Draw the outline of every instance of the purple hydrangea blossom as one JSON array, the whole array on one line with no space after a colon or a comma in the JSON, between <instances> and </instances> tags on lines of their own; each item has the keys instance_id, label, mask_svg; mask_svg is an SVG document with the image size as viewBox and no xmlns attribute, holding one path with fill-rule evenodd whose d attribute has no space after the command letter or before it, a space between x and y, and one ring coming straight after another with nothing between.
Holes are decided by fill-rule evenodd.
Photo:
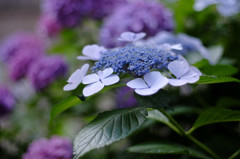
<instances>
[{"instance_id":1,"label":"purple hydrangea blossom","mask_svg":"<svg viewBox=\"0 0 240 159\"><path fill-rule=\"evenodd\" d=\"M52 56L50 57L43 57L34 62L31 67L27 74L27 76L35 89L38 90L40 90L44 88L54 81L58 78L65 75L67 72L67 65L64 59L60 56Z\"/></svg>"},{"instance_id":2,"label":"purple hydrangea blossom","mask_svg":"<svg viewBox=\"0 0 240 159\"><path fill-rule=\"evenodd\" d=\"M22 52L17 50L22 50L26 48L32 48L35 50L39 50L39 52L44 52L45 46L43 42L34 34L26 32L20 32L22 33L18 33L11 35L3 41L0 47L0 56L1 60L6 62L10 60L16 53L19 53Z\"/></svg>"},{"instance_id":3,"label":"purple hydrangea blossom","mask_svg":"<svg viewBox=\"0 0 240 159\"><path fill-rule=\"evenodd\" d=\"M120 5L127 2L125 1L127 0L45 0L43 3L42 8L44 9L42 9L44 13L49 14L55 18L57 22L61 24L64 27L72 27L80 23L82 19L86 17L95 18L102 18L112 13L115 8Z\"/></svg>"},{"instance_id":4,"label":"purple hydrangea blossom","mask_svg":"<svg viewBox=\"0 0 240 159\"><path fill-rule=\"evenodd\" d=\"M38 24L38 31L40 35L44 35L46 37L51 37L56 35L60 32L62 28L60 24L55 20L57 19L49 14L43 14L40 18Z\"/></svg>"},{"instance_id":5,"label":"purple hydrangea blossom","mask_svg":"<svg viewBox=\"0 0 240 159\"><path fill-rule=\"evenodd\" d=\"M27 153L24 154L23 159L71 159L72 157L72 145L71 141L66 138L55 136L54 136L49 139L49 140L44 138L37 140L30 144Z\"/></svg>"},{"instance_id":6,"label":"purple hydrangea blossom","mask_svg":"<svg viewBox=\"0 0 240 159\"><path fill-rule=\"evenodd\" d=\"M82 13L85 7L84 8L81 4L81 0L44 0L42 6L44 15L45 14L50 14L50 16L54 17L58 23L59 23L64 27L72 27L76 25L80 22L82 17Z\"/></svg>"},{"instance_id":7,"label":"purple hydrangea blossom","mask_svg":"<svg viewBox=\"0 0 240 159\"><path fill-rule=\"evenodd\" d=\"M14 96L13 95L6 87L0 86L0 117L1 117L7 114L12 110L14 106L16 101L15 100Z\"/></svg>"},{"instance_id":8,"label":"purple hydrangea blossom","mask_svg":"<svg viewBox=\"0 0 240 159\"><path fill-rule=\"evenodd\" d=\"M137 102L135 98L134 97L134 90L128 87L123 87L119 89L118 88L116 99L117 104L117 108L125 108L132 107L137 105Z\"/></svg>"},{"instance_id":9,"label":"purple hydrangea blossom","mask_svg":"<svg viewBox=\"0 0 240 159\"><path fill-rule=\"evenodd\" d=\"M84 6L89 6L89 12L87 16L89 16L93 18L102 18L106 17L106 16L111 14L117 7L123 4L126 4L127 2L127 0L84 0Z\"/></svg>"},{"instance_id":10,"label":"purple hydrangea blossom","mask_svg":"<svg viewBox=\"0 0 240 159\"><path fill-rule=\"evenodd\" d=\"M23 49L19 49L11 59L8 64L8 70L10 79L14 80L12 81L17 81L24 77L28 71L29 69L36 60L44 55L45 54L41 51L43 50L38 50L34 48L25 48Z\"/></svg>"},{"instance_id":11,"label":"purple hydrangea blossom","mask_svg":"<svg viewBox=\"0 0 240 159\"><path fill-rule=\"evenodd\" d=\"M172 13L168 10L161 4L155 1L135 0L120 6L105 20L100 32L99 38L102 45L109 48L122 45L122 42L115 40L119 37L121 33L128 31L139 33L137 32L145 32L148 36L152 36L159 32L163 30L170 31L172 30L174 26L173 22Z\"/></svg>"}]
</instances>

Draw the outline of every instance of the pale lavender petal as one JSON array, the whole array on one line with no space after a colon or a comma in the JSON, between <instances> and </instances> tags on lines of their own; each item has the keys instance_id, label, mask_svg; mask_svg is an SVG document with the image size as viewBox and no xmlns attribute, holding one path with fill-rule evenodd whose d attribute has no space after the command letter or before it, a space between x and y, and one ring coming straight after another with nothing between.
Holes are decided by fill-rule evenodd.
<instances>
[{"instance_id":1,"label":"pale lavender petal","mask_svg":"<svg viewBox=\"0 0 240 159\"><path fill-rule=\"evenodd\" d=\"M180 79L169 79L168 82L170 85L175 86L180 86L184 85L188 83L188 81Z\"/></svg>"},{"instance_id":2,"label":"pale lavender petal","mask_svg":"<svg viewBox=\"0 0 240 159\"><path fill-rule=\"evenodd\" d=\"M65 85L63 89L65 91L70 91L76 89L77 87L81 82L73 82L75 83L70 83Z\"/></svg>"},{"instance_id":3,"label":"pale lavender petal","mask_svg":"<svg viewBox=\"0 0 240 159\"><path fill-rule=\"evenodd\" d=\"M113 73L113 69L112 68L108 68L103 71L98 71L98 76L99 74L100 79L103 79L107 77Z\"/></svg>"},{"instance_id":4,"label":"pale lavender petal","mask_svg":"<svg viewBox=\"0 0 240 159\"><path fill-rule=\"evenodd\" d=\"M145 88L147 89L135 89L135 92L140 95L145 96L149 96L154 94L158 92L158 90L154 90L150 88Z\"/></svg>"},{"instance_id":5,"label":"pale lavender petal","mask_svg":"<svg viewBox=\"0 0 240 159\"><path fill-rule=\"evenodd\" d=\"M89 84L97 82L100 80L98 75L96 74L92 74L85 76L83 79L82 83L85 84Z\"/></svg>"},{"instance_id":6,"label":"pale lavender petal","mask_svg":"<svg viewBox=\"0 0 240 159\"><path fill-rule=\"evenodd\" d=\"M93 44L95 45L88 45L84 47L82 52L84 56L85 55L89 57L93 60L99 60L101 57L101 52L105 51L106 49L104 47L100 47L100 46Z\"/></svg>"},{"instance_id":7,"label":"pale lavender petal","mask_svg":"<svg viewBox=\"0 0 240 159\"><path fill-rule=\"evenodd\" d=\"M92 95L100 91L104 88L104 84L103 84L99 81L100 82L96 82L88 85L83 89L83 95L87 97Z\"/></svg>"},{"instance_id":8,"label":"pale lavender petal","mask_svg":"<svg viewBox=\"0 0 240 159\"><path fill-rule=\"evenodd\" d=\"M174 61L168 64L168 68L171 73L172 73L178 78L185 74L188 70L189 68L189 64L185 61L181 60L177 60L175 61Z\"/></svg>"},{"instance_id":9,"label":"pale lavender petal","mask_svg":"<svg viewBox=\"0 0 240 159\"><path fill-rule=\"evenodd\" d=\"M145 37L146 35L147 34L143 32L139 33L127 32L122 33L120 36L121 37L117 39L120 41L133 42L141 39Z\"/></svg>"},{"instance_id":10,"label":"pale lavender petal","mask_svg":"<svg viewBox=\"0 0 240 159\"><path fill-rule=\"evenodd\" d=\"M92 60L92 58L87 56L77 56L77 59L80 60Z\"/></svg>"},{"instance_id":11,"label":"pale lavender petal","mask_svg":"<svg viewBox=\"0 0 240 159\"><path fill-rule=\"evenodd\" d=\"M144 80L140 78L135 78L137 79L134 79L128 82L127 85L129 87L134 89L137 88L139 89L148 88L148 87Z\"/></svg>"},{"instance_id":12,"label":"pale lavender petal","mask_svg":"<svg viewBox=\"0 0 240 159\"><path fill-rule=\"evenodd\" d=\"M197 76L194 76L186 78L184 76L180 79L183 80L187 81L187 83L194 83L198 81L200 77L201 76L195 75Z\"/></svg>"},{"instance_id":13,"label":"pale lavender petal","mask_svg":"<svg viewBox=\"0 0 240 159\"><path fill-rule=\"evenodd\" d=\"M106 86L108 86L116 83L119 82L120 78L116 75L111 75L107 77L103 79L102 78L102 83Z\"/></svg>"},{"instance_id":14,"label":"pale lavender petal","mask_svg":"<svg viewBox=\"0 0 240 159\"><path fill-rule=\"evenodd\" d=\"M156 71L154 71L149 73L148 73L144 75L144 79L149 87L153 88L154 89L158 89L162 88L167 84L168 80L166 77L162 76L160 72Z\"/></svg>"}]
</instances>

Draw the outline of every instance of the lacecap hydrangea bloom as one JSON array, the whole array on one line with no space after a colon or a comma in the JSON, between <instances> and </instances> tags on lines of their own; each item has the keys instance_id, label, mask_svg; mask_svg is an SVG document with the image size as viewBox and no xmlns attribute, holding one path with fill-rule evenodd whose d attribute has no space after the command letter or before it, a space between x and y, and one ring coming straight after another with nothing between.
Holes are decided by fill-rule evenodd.
<instances>
[{"instance_id":1,"label":"lacecap hydrangea bloom","mask_svg":"<svg viewBox=\"0 0 240 159\"><path fill-rule=\"evenodd\" d=\"M240 11L240 1L238 0L195 0L194 9L197 11L201 11L211 5L217 5L217 9L218 11L221 15L226 17L235 15L239 13Z\"/></svg>"},{"instance_id":2,"label":"lacecap hydrangea bloom","mask_svg":"<svg viewBox=\"0 0 240 159\"><path fill-rule=\"evenodd\" d=\"M102 27L99 34L99 38L100 44L106 47L110 48L123 45L123 41L118 41L117 39L123 31L124 32L128 31L135 32L145 32L148 36L152 36L159 32L163 30L170 31L174 28L172 13L161 4L159 2L152 0L147 1L143 0L134 0L124 5L119 6L110 16L105 19Z\"/></svg>"},{"instance_id":3,"label":"lacecap hydrangea bloom","mask_svg":"<svg viewBox=\"0 0 240 159\"><path fill-rule=\"evenodd\" d=\"M10 60L14 55L18 53L22 53L23 52L18 50L24 50L26 47L27 49L32 48L33 50L33 52L44 52L44 51L46 47L42 41L34 34L27 32L21 32L19 33L13 34L8 37L1 43L0 48L0 58L1 60L6 62Z\"/></svg>"},{"instance_id":4,"label":"lacecap hydrangea bloom","mask_svg":"<svg viewBox=\"0 0 240 159\"><path fill-rule=\"evenodd\" d=\"M137 33L137 34L130 32L121 33L120 40L126 39L124 41L130 43L124 46L111 49L105 49L102 51L101 47L97 47L93 45L87 46L93 48L88 50L90 51L84 54L90 54L91 50L94 50L94 54L98 57L100 56L100 58L91 68L94 73L89 75L85 75L88 69L88 67L83 66L78 73L74 72L74 74L68 79L68 83L64 88L65 91L74 90L78 84L82 83L87 85L83 90L83 95L87 97L96 93L102 90L106 86L112 85L119 82L120 78L117 76L123 74L128 75L135 79L133 79L126 83L126 85L134 90L138 94L144 96L148 96L156 93L163 88L168 84L172 86L180 86L184 85L188 83L194 83L199 80L199 78L202 74L197 68L192 66L180 55L174 52L174 49L183 49L178 44L173 46L170 44L166 44L170 47L153 46L155 47L140 45L138 46L133 43L136 39L140 40L139 35L142 35ZM71 84L73 84L75 88L71 88Z\"/></svg>"},{"instance_id":5,"label":"lacecap hydrangea bloom","mask_svg":"<svg viewBox=\"0 0 240 159\"><path fill-rule=\"evenodd\" d=\"M72 157L72 144L70 140L69 139L57 136L54 136L49 139L44 139L46 138L39 139L30 144L29 148L28 146L28 151L23 155L23 159L71 159Z\"/></svg>"},{"instance_id":6,"label":"lacecap hydrangea bloom","mask_svg":"<svg viewBox=\"0 0 240 159\"><path fill-rule=\"evenodd\" d=\"M32 65L27 74L27 76L32 85L36 90L40 90L46 87L53 82L58 78L63 76L66 75L67 71L67 65L65 61L61 56L58 56L54 55L56 56L43 57L35 61Z\"/></svg>"},{"instance_id":7,"label":"lacecap hydrangea bloom","mask_svg":"<svg viewBox=\"0 0 240 159\"><path fill-rule=\"evenodd\" d=\"M3 86L0 86L0 117L4 116L5 115L6 115L11 112L12 108L13 109L16 102L14 97L12 93L11 94L10 90Z\"/></svg>"}]
</instances>

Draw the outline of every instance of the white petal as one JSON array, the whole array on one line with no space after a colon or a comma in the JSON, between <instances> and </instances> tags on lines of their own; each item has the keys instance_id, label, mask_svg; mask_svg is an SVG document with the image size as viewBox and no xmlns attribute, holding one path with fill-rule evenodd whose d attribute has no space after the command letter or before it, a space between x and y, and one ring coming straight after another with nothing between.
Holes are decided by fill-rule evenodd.
<instances>
[{"instance_id":1,"label":"white petal","mask_svg":"<svg viewBox=\"0 0 240 159\"><path fill-rule=\"evenodd\" d=\"M91 60L93 58L86 56L77 56L77 59L82 60Z\"/></svg>"},{"instance_id":2,"label":"white petal","mask_svg":"<svg viewBox=\"0 0 240 159\"><path fill-rule=\"evenodd\" d=\"M175 45L171 45L171 49L180 50L184 49L183 48L181 44L173 44Z\"/></svg>"},{"instance_id":3,"label":"white petal","mask_svg":"<svg viewBox=\"0 0 240 159\"><path fill-rule=\"evenodd\" d=\"M82 51L83 55L87 55L86 56L91 58L89 59L95 60L99 60L101 57L101 52L105 51L106 49L104 47L100 47L100 46L93 44L95 45L88 45L84 47Z\"/></svg>"},{"instance_id":4,"label":"white petal","mask_svg":"<svg viewBox=\"0 0 240 159\"><path fill-rule=\"evenodd\" d=\"M151 87L151 89L156 90L158 90L164 87L168 84L168 78L165 77L161 75L153 84Z\"/></svg>"},{"instance_id":5,"label":"white petal","mask_svg":"<svg viewBox=\"0 0 240 159\"><path fill-rule=\"evenodd\" d=\"M201 76L198 75L194 76L186 78L183 77L183 78L180 79L183 80L187 81L187 83L194 83L198 81L200 77Z\"/></svg>"},{"instance_id":6,"label":"white petal","mask_svg":"<svg viewBox=\"0 0 240 159\"><path fill-rule=\"evenodd\" d=\"M77 87L80 83L81 82L78 82L74 83L70 83L65 85L63 89L65 91L70 91L76 89Z\"/></svg>"},{"instance_id":7,"label":"white petal","mask_svg":"<svg viewBox=\"0 0 240 159\"><path fill-rule=\"evenodd\" d=\"M146 33L143 32L139 33L127 32L122 33L120 36L121 37L117 39L120 41L133 42L141 39L146 36Z\"/></svg>"},{"instance_id":8,"label":"white petal","mask_svg":"<svg viewBox=\"0 0 240 159\"><path fill-rule=\"evenodd\" d=\"M135 92L140 95L145 96L153 95L154 94L158 92L158 90L154 90L150 88L145 88L147 89L135 89Z\"/></svg>"},{"instance_id":9,"label":"white petal","mask_svg":"<svg viewBox=\"0 0 240 159\"><path fill-rule=\"evenodd\" d=\"M189 70L189 64L185 61L181 60L177 60L172 62L171 61L168 65L168 68L171 73L172 73L178 78L182 76L184 74Z\"/></svg>"},{"instance_id":10,"label":"white petal","mask_svg":"<svg viewBox=\"0 0 240 159\"><path fill-rule=\"evenodd\" d=\"M111 75L107 77L102 80L102 83L106 86L108 86L116 83L121 79L116 75Z\"/></svg>"},{"instance_id":11,"label":"white petal","mask_svg":"<svg viewBox=\"0 0 240 159\"><path fill-rule=\"evenodd\" d=\"M78 69L74 72L73 73L69 78L67 81L67 82L72 83L70 82L75 82L80 81L80 83L82 79L80 79L81 74L82 74L80 69Z\"/></svg>"},{"instance_id":12,"label":"white petal","mask_svg":"<svg viewBox=\"0 0 240 159\"><path fill-rule=\"evenodd\" d=\"M103 71L98 71L98 76L101 78L99 79L103 79L107 77L113 73L113 69L112 68L108 68Z\"/></svg>"},{"instance_id":13,"label":"white petal","mask_svg":"<svg viewBox=\"0 0 240 159\"><path fill-rule=\"evenodd\" d=\"M104 85L99 81L100 82L93 83L86 86L83 90L83 95L87 97L92 95L100 91L104 88Z\"/></svg>"},{"instance_id":14,"label":"white petal","mask_svg":"<svg viewBox=\"0 0 240 159\"><path fill-rule=\"evenodd\" d=\"M86 76L83 78L82 84L83 83L84 84L88 84L92 83L97 82L100 80L98 75L96 74L91 74Z\"/></svg>"},{"instance_id":15,"label":"white petal","mask_svg":"<svg viewBox=\"0 0 240 159\"><path fill-rule=\"evenodd\" d=\"M178 79L169 79L168 82L170 85L175 86L180 86L184 85L188 83L186 80Z\"/></svg>"},{"instance_id":16,"label":"white petal","mask_svg":"<svg viewBox=\"0 0 240 159\"><path fill-rule=\"evenodd\" d=\"M80 68L82 69L78 69L69 77L70 78L66 81L70 83L76 82L80 82L81 84L82 80L82 79L86 74L88 70L89 66L89 64L85 64Z\"/></svg>"},{"instance_id":17,"label":"white petal","mask_svg":"<svg viewBox=\"0 0 240 159\"><path fill-rule=\"evenodd\" d=\"M148 87L144 80L140 78L135 78L137 79L134 79L128 82L127 85L129 87L134 89L137 88L141 89L145 88L149 88Z\"/></svg>"}]
</instances>

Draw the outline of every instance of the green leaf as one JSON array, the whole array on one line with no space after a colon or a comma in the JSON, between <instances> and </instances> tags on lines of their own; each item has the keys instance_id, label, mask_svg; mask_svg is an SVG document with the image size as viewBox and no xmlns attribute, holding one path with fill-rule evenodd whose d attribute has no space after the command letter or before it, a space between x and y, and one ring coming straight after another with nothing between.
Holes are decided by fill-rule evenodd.
<instances>
[{"instance_id":1,"label":"green leaf","mask_svg":"<svg viewBox=\"0 0 240 159\"><path fill-rule=\"evenodd\" d=\"M204 74L209 75L224 76L229 76L233 75L238 72L238 69L230 65L211 65L207 66L201 69L201 72Z\"/></svg>"},{"instance_id":2,"label":"green leaf","mask_svg":"<svg viewBox=\"0 0 240 159\"><path fill-rule=\"evenodd\" d=\"M176 106L171 107L171 109L167 110L167 113L172 116L175 116L185 114L194 114L192 113L197 114L200 112L200 109L193 106L178 105Z\"/></svg>"},{"instance_id":3,"label":"green leaf","mask_svg":"<svg viewBox=\"0 0 240 159\"><path fill-rule=\"evenodd\" d=\"M199 82L198 80L195 84L212 84L219 83L234 82L240 82L240 80L237 79L232 77L224 77L208 76L200 76Z\"/></svg>"},{"instance_id":4,"label":"green leaf","mask_svg":"<svg viewBox=\"0 0 240 159\"><path fill-rule=\"evenodd\" d=\"M160 122L168 126L178 133L181 134L181 133L178 128L174 125L175 124L171 122L168 117L158 110L154 109L148 109L148 114L147 118L150 119Z\"/></svg>"},{"instance_id":5,"label":"green leaf","mask_svg":"<svg viewBox=\"0 0 240 159\"><path fill-rule=\"evenodd\" d=\"M212 107L203 111L197 119L193 126L189 131L188 134L193 132L196 129L202 126L215 123L223 122L240 121L240 111L227 109L226 108L218 107Z\"/></svg>"},{"instance_id":6,"label":"green leaf","mask_svg":"<svg viewBox=\"0 0 240 159\"><path fill-rule=\"evenodd\" d=\"M240 106L240 100L232 97L223 97L221 98L217 101L217 102L216 106L223 107L239 106Z\"/></svg>"},{"instance_id":7,"label":"green leaf","mask_svg":"<svg viewBox=\"0 0 240 159\"><path fill-rule=\"evenodd\" d=\"M192 65L198 68L199 69L200 69L204 67L209 65L209 61L205 59L201 59L203 60L197 62L194 64Z\"/></svg>"},{"instance_id":8,"label":"green leaf","mask_svg":"<svg viewBox=\"0 0 240 159\"><path fill-rule=\"evenodd\" d=\"M52 123L54 118L59 114L64 111L82 102L77 96L71 96L69 97L57 104L51 109L50 116L50 123Z\"/></svg>"},{"instance_id":9,"label":"green leaf","mask_svg":"<svg viewBox=\"0 0 240 159\"><path fill-rule=\"evenodd\" d=\"M160 108L164 108L168 106L170 100L169 96L167 92L163 90L160 90L159 92L153 95L149 96L141 96L135 93L135 97L139 105L144 107L151 108L156 108L156 109Z\"/></svg>"},{"instance_id":10,"label":"green leaf","mask_svg":"<svg viewBox=\"0 0 240 159\"><path fill-rule=\"evenodd\" d=\"M86 153L94 149L102 147L113 143L128 136L140 127L144 122L146 118L147 114L147 112L145 108L141 107L136 107L138 108L134 108L120 109L102 113L96 117L96 118L80 131L78 135L76 137L74 143L74 159L77 159Z\"/></svg>"},{"instance_id":11,"label":"green leaf","mask_svg":"<svg viewBox=\"0 0 240 159\"><path fill-rule=\"evenodd\" d=\"M152 154L163 154L161 155L168 154L181 154L190 156L198 158L206 159L210 159L211 158L207 156L201 152L191 148L189 148L185 146L176 144L164 143L147 143L149 144L144 144L133 146L128 149L130 153L131 152L135 153Z\"/></svg>"}]
</instances>

